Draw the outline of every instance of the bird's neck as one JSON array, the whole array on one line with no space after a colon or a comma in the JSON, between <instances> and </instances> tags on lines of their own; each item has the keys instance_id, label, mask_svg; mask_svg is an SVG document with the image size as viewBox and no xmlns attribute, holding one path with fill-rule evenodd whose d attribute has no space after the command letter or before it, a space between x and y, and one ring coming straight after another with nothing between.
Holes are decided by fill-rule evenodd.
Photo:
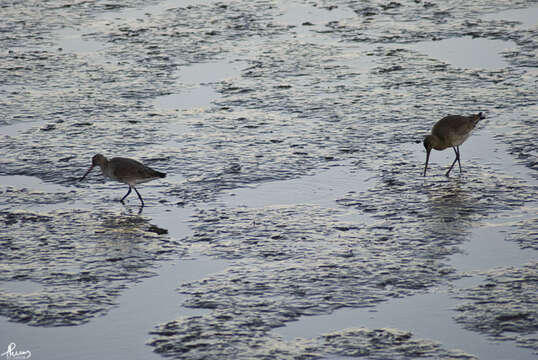
<instances>
[{"instance_id":1,"label":"bird's neck","mask_svg":"<svg viewBox=\"0 0 538 360\"><path fill-rule=\"evenodd\" d=\"M111 178L112 176L112 174L110 172L111 168L110 170L109 161L106 159L104 159L99 165L101 169L103 175L108 177Z\"/></svg>"}]
</instances>

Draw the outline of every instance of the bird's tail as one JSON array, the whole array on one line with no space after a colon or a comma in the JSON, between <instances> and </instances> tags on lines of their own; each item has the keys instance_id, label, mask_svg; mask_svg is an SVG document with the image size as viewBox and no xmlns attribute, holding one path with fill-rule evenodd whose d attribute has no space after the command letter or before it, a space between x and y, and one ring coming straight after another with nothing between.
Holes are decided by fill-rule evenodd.
<instances>
[{"instance_id":1,"label":"bird's tail","mask_svg":"<svg viewBox=\"0 0 538 360\"><path fill-rule=\"evenodd\" d=\"M166 173L161 172L157 171L154 171L154 175L157 177L161 178L165 178L166 177Z\"/></svg>"}]
</instances>

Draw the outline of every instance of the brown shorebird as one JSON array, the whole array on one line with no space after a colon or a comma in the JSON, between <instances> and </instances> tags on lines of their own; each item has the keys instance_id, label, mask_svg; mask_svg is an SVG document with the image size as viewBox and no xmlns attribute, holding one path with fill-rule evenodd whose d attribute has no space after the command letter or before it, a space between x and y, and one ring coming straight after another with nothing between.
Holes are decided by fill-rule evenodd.
<instances>
[{"instance_id":1,"label":"brown shorebird","mask_svg":"<svg viewBox=\"0 0 538 360\"><path fill-rule=\"evenodd\" d=\"M113 158L109 160L101 154L95 154L92 159L92 165L79 181L82 181L91 171L97 164L100 168L104 176L129 185L129 189L127 193L120 201L123 203L124 199L131 193L131 189L134 189L140 200L143 208L144 202L140 194L135 187L136 184L147 182L157 178L164 178L166 174L152 169L133 159L118 157Z\"/></svg>"},{"instance_id":2,"label":"brown shorebird","mask_svg":"<svg viewBox=\"0 0 538 360\"><path fill-rule=\"evenodd\" d=\"M469 136L471 132L479 121L485 118L485 115L481 112L469 116L453 115L447 116L438 121L433 127L430 135L427 135L424 139L423 143L427 153L426 162L424 170L424 175L425 177L431 149L439 150L443 150L451 146L455 150L456 158L445 175L448 177L450 172L457 161L461 172L460 154L459 147Z\"/></svg>"}]
</instances>

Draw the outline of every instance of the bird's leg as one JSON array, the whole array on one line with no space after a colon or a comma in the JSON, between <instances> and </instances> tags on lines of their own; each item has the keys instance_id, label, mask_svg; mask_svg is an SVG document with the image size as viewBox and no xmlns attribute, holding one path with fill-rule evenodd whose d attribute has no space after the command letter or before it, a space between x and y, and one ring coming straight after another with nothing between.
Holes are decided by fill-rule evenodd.
<instances>
[{"instance_id":1,"label":"bird's leg","mask_svg":"<svg viewBox=\"0 0 538 360\"><path fill-rule=\"evenodd\" d=\"M125 198L131 193L131 187L129 184L129 189L125 196L119 201L123 203Z\"/></svg>"},{"instance_id":2,"label":"bird's leg","mask_svg":"<svg viewBox=\"0 0 538 360\"><path fill-rule=\"evenodd\" d=\"M456 149L456 147L453 147L454 150L456 154L456 158L454 160L452 164L445 175L448 177L449 177L449 174L456 162L457 160L459 163L459 153ZM460 172L461 170L461 164L460 166Z\"/></svg>"},{"instance_id":3,"label":"bird's leg","mask_svg":"<svg viewBox=\"0 0 538 360\"><path fill-rule=\"evenodd\" d=\"M460 152L459 147L458 145L455 149L457 157L459 167L460 171L460 175L462 171L462 169L460 159Z\"/></svg>"},{"instance_id":4,"label":"bird's leg","mask_svg":"<svg viewBox=\"0 0 538 360\"><path fill-rule=\"evenodd\" d=\"M140 194L134 186L133 187L139 198L141 202L141 207L144 207L144 202Z\"/></svg>"}]
</instances>

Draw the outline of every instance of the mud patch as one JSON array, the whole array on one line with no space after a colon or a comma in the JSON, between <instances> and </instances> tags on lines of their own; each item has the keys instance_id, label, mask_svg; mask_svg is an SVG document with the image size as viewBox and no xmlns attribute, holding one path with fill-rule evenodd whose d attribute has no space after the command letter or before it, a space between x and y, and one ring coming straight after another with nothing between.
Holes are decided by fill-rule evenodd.
<instances>
[{"instance_id":1,"label":"mud patch","mask_svg":"<svg viewBox=\"0 0 538 360\"><path fill-rule=\"evenodd\" d=\"M511 241L515 241L519 244L522 249L529 249L538 250L538 244L535 242L538 237L538 218L530 218L532 219L523 220L509 232L507 236L507 240ZM536 209L531 208L530 211L535 211Z\"/></svg>"},{"instance_id":2,"label":"mud patch","mask_svg":"<svg viewBox=\"0 0 538 360\"><path fill-rule=\"evenodd\" d=\"M208 356L219 356L244 358L243 354L248 353L255 358L265 358L296 359L300 358L311 359L321 359L337 357L366 357L370 359L405 359L423 357L459 359L476 359L476 357L457 350L445 350L439 343L422 339L415 339L411 333L394 329L370 329L364 328L350 329L322 335L312 340L297 339L293 341L283 341L274 335L261 333L252 329L252 323L257 321L253 317L249 322L245 323L233 319L234 313L216 314L210 322L199 317L178 320L164 325L152 333L156 335L164 335L168 337L171 332L176 333L173 344L166 341L154 340L152 344L158 353L182 359L200 359ZM194 342L192 338L192 334L199 336L204 333L218 333L220 338L226 338L227 341L215 341L211 338L200 337ZM251 338L246 345L240 340L247 337ZM249 334L237 330L237 329L249 328Z\"/></svg>"}]
</instances>

